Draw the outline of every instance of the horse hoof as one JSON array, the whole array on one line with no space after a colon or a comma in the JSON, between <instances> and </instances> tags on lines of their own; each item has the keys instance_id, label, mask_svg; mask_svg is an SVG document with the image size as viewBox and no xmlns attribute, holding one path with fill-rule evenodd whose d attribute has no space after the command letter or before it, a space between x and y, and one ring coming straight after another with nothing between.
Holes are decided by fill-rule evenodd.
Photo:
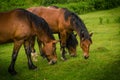
<instances>
[{"instance_id":1,"label":"horse hoof","mask_svg":"<svg viewBox=\"0 0 120 80\"><path fill-rule=\"evenodd\" d=\"M36 62L39 60L37 58L33 58L33 61Z\"/></svg>"},{"instance_id":2,"label":"horse hoof","mask_svg":"<svg viewBox=\"0 0 120 80\"><path fill-rule=\"evenodd\" d=\"M61 57L61 60L66 61L68 59L66 58Z\"/></svg>"},{"instance_id":3,"label":"horse hoof","mask_svg":"<svg viewBox=\"0 0 120 80\"><path fill-rule=\"evenodd\" d=\"M71 57L76 57L78 55L70 54Z\"/></svg>"},{"instance_id":4,"label":"horse hoof","mask_svg":"<svg viewBox=\"0 0 120 80\"><path fill-rule=\"evenodd\" d=\"M18 73L14 70L12 70L8 69L8 72L12 75L16 75Z\"/></svg>"},{"instance_id":5,"label":"horse hoof","mask_svg":"<svg viewBox=\"0 0 120 80\"><path fill-rule=\"evenodd\" d=\"M29 67L30 70L34 70L37 69L37 66L33 66L35 65Z\"/></svg>"}]
</instances>

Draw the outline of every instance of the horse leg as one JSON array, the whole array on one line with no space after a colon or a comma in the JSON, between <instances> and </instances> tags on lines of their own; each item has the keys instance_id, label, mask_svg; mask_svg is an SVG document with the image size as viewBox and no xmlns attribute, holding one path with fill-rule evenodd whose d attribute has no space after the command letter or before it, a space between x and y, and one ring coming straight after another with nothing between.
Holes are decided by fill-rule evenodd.
<instances>
[{"instance_id":1,"label":"horse leg","mask_svg":"<svg viewBox=\"0 0 120 80\"><path fill-rule=\"evenodd\" d=\"M60 33L61 44L60 42L61 46L61 53L62 55L61 59L63 60L67 60L66 55L65 57L66 51L65 52L66 42L66 38L67 40L66 36L67 38L66 33Z\"/></svg>"},{"instance_id":2,"label":"horse leg","mask_svg":"<svg viewBox=\"0 0 120 80\"><path fill-rule=\"evenodd\" d=\"M25 41L24 43L24 47L27 57L28 61L28 65L29 69L36 69L37 68L33 63L31 57L31 51L30 42L29 41Z\"/></svg>"},{"instance_id":3,"label":"horse leg","mask_svg":"<svg viewBox=\"0 0 120 80\"><path fill-rule=\"evenodd\" d=\"M34 48L35 42L35 36L33 37L32 38L30 43L31 49L32 52L30 52L34 54L36 52Z\"/></svg>"},{"instance_id":4,"label":"horse leg","mask_svg":"<svg viewBox=\"0 0 120 80\"><path fill-rule=\"evenodd\" d=\"M8 72L12 75L18 74L17 73L14 68L15 62L16 61L19 50L23 42L22 40L20 41L16 41L14 42L14 46L12 56L11 63L8 69Z\"/></svg>"},{"instance_id":5,"label":"horse leg","mask_svg":"<svg viewBox=\"0 0 120 80\"><path fill-rule=\"evenodd\" d=\"M61 46L61 40L60 41L60 52L61 50L62 46L61 48L62 44ZM60 33L58 33L59 40L60 39L61 39L60 35ZM62 52L61 51L61 53L62 53Z\"/></svg>"},{"instance_id":6,"label":"horse leg","mask_svg":"<svg viewBox=\"0 0 120 80\"><path fill-rule=\"evenodd\" d=\"M38 56L36 52L34 47L35 43L35 36L33 36L30 43L31 49L32 50L31 53L33 61L37 61L37 56Z\"/></svg>"},{"instance_id":7,"label":"horse leg","mask_svg":"<svg viewBox=\"0 0 120 80\"><path fill-rule=\"evenodd\" d=\"M40 54L44 59L45 57L45 55L42 51L42 42L37 39L39 49L40 53Z\"/></svg>"}]
</instances>

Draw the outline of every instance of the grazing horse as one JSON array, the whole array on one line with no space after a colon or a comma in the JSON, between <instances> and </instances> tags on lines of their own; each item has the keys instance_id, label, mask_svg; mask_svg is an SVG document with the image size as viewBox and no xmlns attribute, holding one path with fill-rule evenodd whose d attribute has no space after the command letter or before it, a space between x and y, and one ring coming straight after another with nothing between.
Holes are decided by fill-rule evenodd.
<instances>
[{"instance_id":1,"label":"grazing horse","mask_svg":"<svg viewBox=\"0 0 120 80\"><path fill-rule=\"evenodd\" d=\"M70 35L69 33L69 36L67 40L66 41L66 48L67 48L70 55L74 57L75 55L76 57L76 50L78 43L77 38L76 40L76 35L74 35L73 31ZM49 6L48 8L58 9L60 7L56 6ZM59 37L60 39L60 35L59 33ZM61 8L64 9L66 8ZM60 44L60 46L61 46L61 45Z\"/></svg>"},{"instance_id":2,"label":"grazing horse","mask_svg":"<svg viewBox=\"0 0 120 80\"><path fill-rule=\"evenodd\" d=\"M28 10L37 15L45 19L49 25L53 32L54 33L59 33L60 35L61 43L62 57L65 61L66 60L65 53L66 41L70 35L70 33L73 33L71 32L76 31L78 35L80 38L80 47L81 47L84 54L84 58L87 59L89 56L89 50L90 46L92 43L92 38L91 40L92 32L90 35L85 25L81 19L74 13L65 8L57 8L59 9L55 8L41 7L31 7L33 8L29 8Z\"/></svg>"},{"instance_id":3,"label":"grazing horse","mask_svg":"<svg viewBox=\"0 0 120 80\"><path fill-rule=\"evenodd\" d=\"M72 57L75 57L77 55L76 51L77 53L76 49L78 44L77 38L76 40L76 35L74 35L73 31L70 35L69 33L69 36L67 40L66 41L66 47L69 53ZM36 52L34 48L35 42L35 37L33 37L33 41L31 42L32 48L31 48L33 55L32 53L33 57L33 60L36 61L37 61L36 56L37 58ZM43 58L46 56L44 54L41 50L41 44L42 43L38 44L40 53ZM54 6L50 6L47 8L52 8L57 9L60 7ZM31 11L31 8L26 9L30 11ZM58 32L59 37L60 39L60 35ZM38 43L39 43L39 42L38 41ZM61 45L60 44L60 46L61 46ZM63 58L62 57L62 59L63 59Z\"/></svg>"},{"instance_id":4,"label":"grazing horse","mask_svg":"<svg viewBox=\"0 0 120 80\"><path fill-rule=\"evenodd\" d=\"M78 42L76 38L76 36L73 32L71 33L70 34L67 40L66 41L66 47L68 50L69 54L73 57L75 57L77 54L76 55L77 51L76 53L77 49L76 51L78 43Z\"/></svg>"},{"instance_id":5,"label":"grazing horse","mask_svg":"<svg viewBox=\"0 0 120 80\"><path fill-rule=\"evenodd\" d=\"M70 33L70 35L66 42L66 48L67 48L69 53L71 57L75 57L77 55L76 52L77 47L78 43L77 38L76 40L76 35L74 33ZM35 61L37 61L36 56L37 58L36 50L34 49L35 41L35 37L33 37L31 43L31 47L33 59ZM44 52L42 52L42 44L40 43L43 43L37 40L39 48L40 54L44 59L46 55L45 56Z\"/></svg>"},{"instance_id":6,"label":"grazing horse","mask_svg":"<svg viewBox=\"0 0 120 80\"><path fill-rule=\"evenodd\" d=\"M7 12L1 12L0 15L0 44L11 43L9 42L14 42L14 46L12 56L11 63L8 69L8 72L12 74L13 75L15 75L17 73L14 68L16 59L17 59L17 56L20 48L22 44L24 44L24 48L27 56L28 61L28 65L29 69L35 69L37 68L33 63L31 59L31 46L30 44L33 36L37 36L38 40L44 44L44 45L42 49L42 50L46 55L46 56L50 63L56 63L57 59L56 52L56 45L55 45L57 41L52 34L52 32L47 23L43 18L39 17L32 13L26 10L22 9L17 9Z\"/></svg>"}]
</instances>

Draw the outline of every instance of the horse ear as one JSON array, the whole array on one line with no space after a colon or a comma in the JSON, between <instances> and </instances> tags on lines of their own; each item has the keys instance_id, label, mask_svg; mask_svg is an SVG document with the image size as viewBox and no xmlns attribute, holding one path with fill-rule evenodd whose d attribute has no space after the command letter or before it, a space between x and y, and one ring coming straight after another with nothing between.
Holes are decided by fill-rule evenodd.
<instances>
[{"instance_id":1,"label":"horse ear","mask_svg":"<svg viewBox=\"0 0 120 80\"><path fill-rule=\"evenodd\" d=\"M90 35L91 38L93 34L93 33L88 34Z\"/></svg>"}]
</instances>

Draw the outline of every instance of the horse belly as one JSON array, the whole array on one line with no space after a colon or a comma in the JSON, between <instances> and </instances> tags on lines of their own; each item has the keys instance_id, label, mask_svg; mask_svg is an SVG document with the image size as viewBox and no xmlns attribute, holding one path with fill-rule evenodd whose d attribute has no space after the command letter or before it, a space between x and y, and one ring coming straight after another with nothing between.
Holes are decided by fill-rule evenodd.
<instances>
[{"instance_id":1,"label":"horse belly","mask_svg":"<svg viewBox=\"0 0 120 80\"><path fill-rule=\"evenodd\" d=\"M50 29L54 32L52 33L56 33L59 32L58 20L54 18L52 19L53 18L48 18L48 19L44 17L44 18L49 25Z\"/></svg>"},{"instance_id":2,"label":"horse belly","mask_svg":"<svg viewBox=\"0 0 120 80\"><path fill-rule=\"evenodd\" d=\"M7 35L0 35L0 44L8 43L13 42L13 41L9 34Z\"/></svg>"}]
</instances>

